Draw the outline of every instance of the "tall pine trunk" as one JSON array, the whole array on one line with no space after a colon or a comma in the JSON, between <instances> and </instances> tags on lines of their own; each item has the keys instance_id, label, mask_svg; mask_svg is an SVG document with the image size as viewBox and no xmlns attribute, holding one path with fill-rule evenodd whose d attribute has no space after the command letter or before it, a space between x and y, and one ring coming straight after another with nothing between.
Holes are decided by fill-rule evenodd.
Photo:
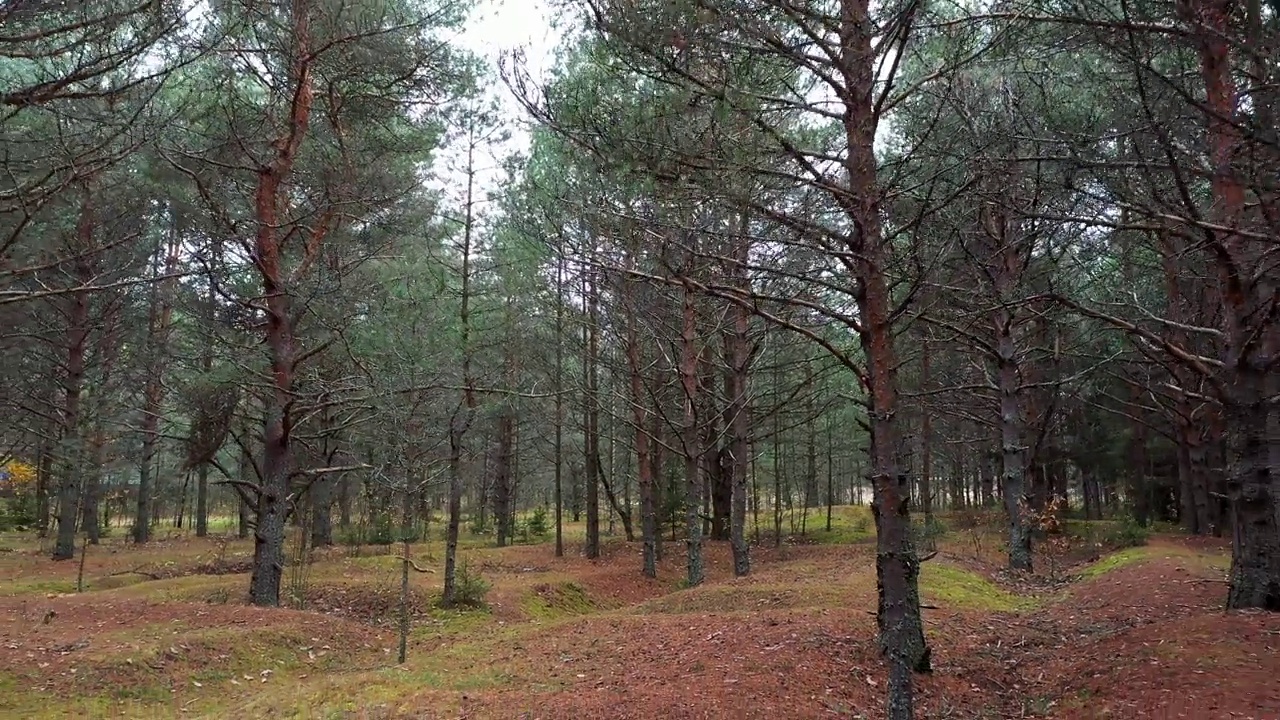
<instances>
[{"instance_id":1,"label":"tall pine trunk","mask_svg":"<svg viewBox=\"0 0 1280 720\"><path fill-rule=\"evenodd\" d=\"M79 508L81 484L85 467L82 407L82 398L90 324L90 291L80 290L70 294L66 316L68 320L63 401L60 484L58 490L57 532L52 556L55 561L74 557L76 524ZM73 276L83 285L91 285L95 272L90 262L96 219L88 186L83 189L82 203L75 234L77 245Z\"/></svg>"},{"instance_id":2,"label":"tall pine trunk","mask_svg":"<svg viewBox=\"0 0 1280 720\"><path fill-rule=\"evenodd\" d=\"M750 460L751 409L748 399L751 354L749 333L750 325L750 311L739 303L733 303L729 310L732 316L732 326L726 337L725 355L728 366L725 377L726 402L725 421L729 433L727 472L731 478L730 539L735 577L749 574L751 566L749 548L745 531ZM750 248L749 231L745 212L740 223L738 236L734 240L733 257L729 267L738 290L744 298L749 296L751 291L748 269Z\"/></svg>"},{"instance_id":3,"label":"tall pine trunk","mask_svg":"<svg viewBox=\"0 0 1280 720\"><path fill-rule=\"evenodd\" d=\"M555 557L564 557L563 528L563 436L564 414L564 303L564 257L562 252L557 258L556 277L556 315L554 441L554 512L555 534Z\"/></svg>"},{"instance_id":4,"label":"tall pine trunk","mask_svg":"<svg viewBox=\"0 0 1280 720\"><path fill-rule=\"evenodd\" d=\"M880 646L889 661L888 720L912 720L914 713L912 672L929 669L929 651L924 638L918 590L919 561L912 543L909 513L910 483L895 464L898 439L897 357L894 345L892 301L887 277L889 248L882 233L876 161L873 145L877 122L874 103L876 55L868 0L841 0L839 69L848 84L843 122L848 153L844 159L849 192L841 198L846 212L858 231L848 237L848 248L856 258L861 345L867 361L866 382L868 395L874 515L877 531L876 557Z\"/></svg>"},{"instance_id":5,"label":"tall pine trunk","mask_svg":"<svg viewBox=\"0 0 1280 720\"><path fill-rule=\"evenodd\" d=\"M149 541L153 515L152 499L155 492L153 476L160 436L160 420L164 396L164 378L168 353L168 342L175 278L169 277L176 271L179 258L180 237L174 220L170 211L170 227L164 255L164 279L153 290L149 311L147 341L147 376L143 392L141 456L139 460L139 483L135 506L133 537L135 544Z\"/></svg>"},{"instance_id":6,"label":"tall pine trunk","mask_svg":"<svg viewBox=\"0 0 1280 720\"><path fill-rule=\"evenodd\" d=\"M695 297L692 289L687 286L683 289L681 347L679 368L684 396L683 400L682 449L684 457L684 507L685 511L687 587L700 585L705 577L702 554L702 525L700 516L701 490L699 467L701 454L699 447L700 440L697 413L697 404L699 387L698 374L698 354L696 345L697 321Z\"/></svg>"},{"instance_id":7,"label":"tall pine trunk","mask_svg":"<svg viewBox=\"0 0 1280 720\"><path fill-rule=\"evenodd\" d=\"M1210 256L1216 267L1224 328L1221 383L1229 462L1226 489L1232 511L1233 551L1227 607L1232 609L1257 608L1280 612L1280 409L1274 401L1280 387L1275 365L1280 359L1280 329L1274 314L1277 285L1274 269L1269 266L1274 245L1237 231L1246 214L1247 192L1240 178L1242 136L1236 121L1241 100L1232 66L1233 13L1238 5L1228 0L1194 0L1177 6L1193 31L1205 92L1204 104L1215 229L1207 231ZM1251 43L1256 41L1261 16L1251 7L1249 22ZM1250 97L1259 112L1269 115L1272 108L1263 98Z\"/></svg>"},{"instance_id":8,"label":"tall pine trunk","mask_svg":"<svg viewBox=\"0 0 1280 720\"><path fill-rule=\"evenodd\" d=\"M643 574L653 579L657 572L657 549L656 544L658 532L656 510L655 485L647 425L648 401L644 391L644 382L634 307L627 322L626 351L634 433L633 446L636 458L640 500Z\"/></svg>"},{"instance_id":9,"label":"tall pine trunk","mask_svg":"<svg viewBox=\"0 0 1280 720\"><path fill-rule=\"evenodd\" d=\"M599 426L598 369L599 336L595 279L589 273L584 278L584 295L586 322L584 326L584 414L584 450L586 522L585 556L591 560L600 556L599 486L600 482Z\"/></svg>"},{"instance_id":10,"label":"tall pine trunk","mask_svg":"<svg viewBox=\"0 0 1280 720\"><path fill-rule=\"evenodd\" d=\"M263 445L260 482L256 491L255 544L250 585L250 601L257 606L278 606L284 560L285 531L290 505L291 442L293 426L295 362L297 355L295 319L281 244L281 206L287 190L285 181L292 171L311 118L313 91L309 4L306 0L294 0L289 13L292 30L289 76L292 101L286 127L274 145L275 155L256 172L254 263L260 277L265 310L265 335L272 386L264 399ZM328 220L322 218L306 240L309 253L316 253L327 229Z\"/></svg>"}]
</instances>

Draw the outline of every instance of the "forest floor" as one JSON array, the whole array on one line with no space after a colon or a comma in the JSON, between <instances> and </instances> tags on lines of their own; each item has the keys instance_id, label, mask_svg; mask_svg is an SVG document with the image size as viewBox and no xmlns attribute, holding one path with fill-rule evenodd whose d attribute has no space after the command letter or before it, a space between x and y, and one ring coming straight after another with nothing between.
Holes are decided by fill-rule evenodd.
<instances>
[{"instance_id":1,"label":"forest floor","mask_svg":"<svg viewBox=\"0 0 1280 720\"><path fill-rule=\"evenodd\" d=\"M303 572L286 571L286 585L304 609L258 609L243 605L249 543L173 537L136 550L117 538L87 550L84 592L76 593L77 561L53 563L28 538L0 537L0 651L0 718L566 718L883 718L885 671L876 651L874 552L860 508L840 508L834 530L753 548L753 574L734 580L727 543L708 544L708 582L683 589L682 543L670 543L657 580L642 578L638 545L612 540L599 560L554 556L551 543L495 549L468 542L464 558L492 585L486 610L442 611L431 605L440 575L412 573L414 621L405 665L396 664L399 563L385 548L329 548ZM998 530L973 527L944 534L920 581L934 670L918 680L917 715L924 718L1280 718L1280 616L1223 610L1228 549L1222 542L1157 534L1144 546L1108 552L1091 540L1062 544L1037 558L1043 574L1015 577L999 570ZM438 568L439 542L413 546L418 565Z\"/></svg>"}]
</instances>

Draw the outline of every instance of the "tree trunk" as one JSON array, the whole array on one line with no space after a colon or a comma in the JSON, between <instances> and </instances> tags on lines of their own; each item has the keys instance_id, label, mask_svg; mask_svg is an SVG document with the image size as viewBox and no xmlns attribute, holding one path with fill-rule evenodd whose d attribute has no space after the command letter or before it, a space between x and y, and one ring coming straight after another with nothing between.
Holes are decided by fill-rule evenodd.
<instances>
[{"instance_id":1,"label":"tree trunk","mask_svg":"<svg viewBox=\"0 0 1280 720\"><path fill-rule=\"evenodd\" d=\"M995 491L995 455L987 449L982 451L980 472L981 496L981 502L984 507L994 506L996 502Z\"/></svg>"},{"instance_id":2,"label":"tree trunk","mask_svg":"<svg viewBox=\"0 0 1280 720\"><path fill-rule=\"evenodd\" d=\"M1024 489L1025 455L1025 430L1018 398L1019 379L1015 347L1011 332L1010 312L1004 309L997 311L997 381L999 389L1000 432L1001 440L1001 481L1009 530L1008 562L1011 569L1028 571L1032 569L1031 535L1025 515L1029 508Z\"/></svg>"},{"instance_id":3,"label":"tree trunk","mask_svg":"<svg viewBox=\"0 0 1280 720\"><path fill-rule=\"evenodd\" d=\"M254 538L255 545L250 586L250 601L257 606L278 606L284 555L285 530L289 508L289 486L293 397L294 337L289 299L281 283L279 269L279 249L275 239L274 205L276 192L272 176L263 176L260 187L260 220L262 224L257 245L266 299L266 336L274 385L273 392L265 398L265 415L263 428L262 475L258 488Z\"/></svg>"},{"instance_id":4,"label":"tree trunk","mask_svg":"<svg viewBox=\"0 0 1280 720\"><path fill-rule=\"evenodd\" d=\"M642 550L642 570L644 575L656 579L658 526L656 512L655 483L648 430L648 401L644 389L643 369L636 315L637 308L631 306L626 319L625 353L629 378L630 401L634 431L633 449L635 453L640 500ZM635 280L628 280L627 288L633 289ZM634 294L628 293L628 302L634 302Z\"/></svg>"},{"instance_id":5,"label":"tree trunk","mask_svg":"<svg viewBox=\"0 0 1280 720\"><path fill-rule=\"evenodd\" d=\"M208 466L205 462L197 468L196 499L194 512L195 518L195 533L197 537L206 537L208 533Z\"/></svg>"},{"instance_id":6,"label":"tree trunk","mask_svg":"<svg viewBox=\"0 0 1280 720\"><path fill-rule=\"evenodd\" d=\"M99 545L102 527L100 510L107 438L105 424L107 415L110 410L107 399L111 393L115 367L119 354L120 344L118 311L106 310L110 315L98 346L101 371L98 378L98 398L87 458L88 466L85 478L82 503L82 526L88 544ZM118 298L112 297L107 300L108 307L116 305Z\"/></svg>"},{"instance_id":7,"label":"tree trunk","mask_svg":"<svg viewBox=\"0 0 1280 720\"><path fill-rule=\"evenodd\" d=\"M164 394L164 377L168 352L168 340L172 309L172 298L176 282L175 274L179 260L180 236L170 212L170 229L165 255L165 279L154 289L148 314L147 355L147 376L143 392L142 431L142 450L139 465L139 481L133 530L133 541L140 544L149 541L152 521L153 472L159 439L159 426Z\"/></svg>"},{"instance_id":8,"label":"tree trunk","mask_svg":"<svg viewBox=\"0 0 1280 720\"><path fill-rule=\"evenodd\" d=\"M310 531L311 536L310 545L315 548L333 546L333 528L331 508L333 503L334 485L343 481L341 475L325 474L313 480L308 490L310 497L311 514Z\"/></svg>"},{"instance_id":9,"label":"tree trunk","mask_svg":"<svg viewBox=\"0 0 1280 720\"><path fill-rule=\"evenodd\" d=\"M826 421L826 436L825 440L826 450L825 466L826 472L826 515L825 530L828 534L832 531L833 509L835 504L834 489L834 448L835 444L834 431L834 421L831 415L828 415Z\"/></svg>"},{"instance_id":10,"label":"tree trunk","mask_svg":"<svg viewBox=\"0 0 1280 720\"><path fill-rule=\"evenodd\" d=\"M53 478L54 444L49 436L41 438L37 466L36 503L36 525L38 538L43 539L48 536L50 516L49 499L51 482Z\"/></svg>"},{"instance_id":11,"label":"tree trunk","mask_svg":"<svg viewBox=\"0 0 1280 720\"><path fill-rule=\"evenodd\" d=\"M919 562L912 542L909 514L910 485L896 467L898 406L892 304L886 273L888 248L882 235L874 142L877 121L874 104L876 55L868 0L841 0L839 71L848 83L843 122L847 149L845 164L849 192L840 199L856 231L847 238L848 249L854 254L859 285L857 297L861 325L860 340L867 363L866 370L874 499L873 510L877 531L878 622L881 648L889 660L888 720L912 720L914 713L912 672L929 668L929 651L924 638L918 591Z\"/></svg>"},{"instance_id":12,"label":"tree trunk","mask_svg":"<svg viewBox=\"0 0 1280 720\"><path fill-rule=\"evenodd\" d=\"M464 432L460 427L461 420L456 416L463 411L460 407L451 422L449 468L448 516L443 587L441 606L449 608L456 604L456 578L457 550L460 526L462 486L461 469L462 437Z\"/></svg>"},{"instance_id":13,"label":"tree trunk","mask_svg":"<svg viewBox=\"0 0 1280 720\"><path fill-rule=\"evenodd\" d=\"M918 482L921 507L926 518L931 519L933 512L932 467L932 415L922 399L920 404L921 424L920 457L921 466ZM921 339L922 354L921 359L921 390L928 391L931 385L931 359L930 344L927 337Z\"/></svg>"},{"instance_id":14,"label":"tree trunk","mask_svg":"<svg viewBox=\"0 0 1280 720\"><path fill-rule=\"evenodd\" d=\"M90 292L81 290L70 294L69 299L64 391L62 469L58 494L57 532L52 557L55 561L73 558L75 551L75 536L81 486L85 465L85 454L81 402L85 372L90 320ZM87 285L93 281L94 273L89 258L93 242L95 221L90 192L86 186L76 230L78 252L75 262L75 276L80 283Z\"/></svg>"},{"instance_id":15,"label":"tree trunk","mask_svg":"<svg viewBox=\"0 0 1280 720\"><path fill-rule=\"evenodd\" d=\"M663 477L665 457L665 450L662 443L663 420L660 412L655 412L650 415L650 423L649 436L652 440L651 447L651 475L653 482L652 492L654 508L654 517L653 552L655 561L660 561L663 556L663 545L660 524L659 510L662 502L662 496L659 482Z\"/></svg>"},{"instance_id":16,"label":"tree trunk","mask_svg":"<svg viewBox=\"0 0 1280 720\"><path fill-rule=\"evenodd\" d=\"M338 481L339 528L346 530L351 528L352 490L353 478L351 474L344 473Z\"/></svg>"},{"instance_id":17,"label":"tree trunk","mask_svg":"<svg viewBox=\"0 0 1280 720\"><path fill-rule=\"evenodd\" d=\"M288 19L292 26L288 76L291 99L286 123L273 145L274 155L256 171L254 265L260 277L265 315L264 329L273 389L264 399L263 456L255 519L255 548L249 598L255 606L277 606L284 560L285 529L293 500L290 496L291 450L295 403L293 387L297 361L296 318L292 308L290 283L313 262L338 215L333 209L321 215L302 239L305 256L292 272L286 271L281 243L289 236L282 232L282 199L289 191L286 185L312 117L313 78L310 18L312 9L306 0L293 0Z\"/></svg>"},{"instance_id":18,"label":"tree trunk","mask_svg":"<svg viewBox=\"0 0 1280 720\"><path fill-rule=\"evenodd\" d=\"M562 253L557 257L556 280L556 332L555 365L554 468L554 512L555 534L555 557L564 557L563 531L563 497L562 480L563 470L564 372L563 349L564 339L564 267L565 261Z\"/></svg>"},{"instance_id":19,"label":"tree trunk","mask_svg":"<svg viewBox=\"0 0 1280 720\"><path fill-rule=\"evenodd\" d=\"M99 545L101 534L100 513L102 486L102 479L106 445L105 431L101 426L102 419L95 421L87 459L88 463L83 493L81 526L87 541L90 545Z\"/></svg>"},{"instance_id":20,"label":"tree trunk","mask_svg":"<svg viewBox=\"0 0 1280 720\"><path fill-rule=\"evenodd\" d=\"M1226 487L1233 511L1233 550L1227 607L1231 609L1258 608L1273 612L1280 611L1280 472L1280 413L1268 398L1274 398L1280 390L1280 382L1274 373L1252 367L1239 369L1232 406L1228 409L1231 464Z\"/></svg>"},{"instance_id":21,"label":"tree trunk","mask_svg":"<svg viewBox=\"0 0 1280 720\"><path fill-rule=\"evenodd\" d=\"M584 365L585 378L584 409L584 465L585 471L586 533L585 554L590 560L600 556L600 528L599 505L600 464L599 447L598 352L599 337L595 280L587 276L584 282L587 321L583 328L586 354Z\"/></svg>"},{"instance_id":22,"label":"tree trunk","mask_svg":"<svg viewBox=\"0 0 1280 720\"><path fill-rule=\"evenodd\" d=\"M448 520L446 532L446 552L441 605L448 609L457 603L456 588L457 552L461 514L461 500L463 492L462 467L463 440L474 419L476 406L474 379L472 375L471 318L471 257L474 223L474 161L475 143L468 144L467 176L463 236L459 317L463 388L461 401L451 417L449 427L449 459Z\"/></svg>"},{"instance_id":23,"label":"tree trunk","mask_svg":"<svg viewBox=\"0 0 1280 720\"><path fill-rule=\"evenodd\" d=\"M496 526L497 547L505 547L511 539L512 532L511 523L512 497L512 466L514 422L510 409L503 411L498 421L498 434L491 495Z\"/></svg>"},{"instance_id":24,"label":"tree trunk","mask_svg":"<svg viewBox=\"0 0 1280 720\"><path fill-rule=\"evenodd\" d=\"M700 457L697 406L699 385L697 373L698 355L696 344L697 320L695 298L692 289L686 287L683 291L683 301L680 366L680 373L684 395L683 402L682 448L685 461L684 474L685 504L687 587L693 587L701 584L704 578L700 514L701 488L699 473Z\"/></svg>"},{"instance_id":25,"label":"tree trunk","mask_svg":"<svg viewBox=\"0 0 1280 720\"><path fill-rule=\"evenodd\" d=\"M1194 38L1205 90L1204 104L1213 219L1218 228L1207 232L1208 256L1218 272L1217 294L1221 302L1224 344L1221 398L1225 415L1229 461L1226 491L1232 512L1233 551L1227 607L1231 609L1254 608L1280 612L1280 411L1275 402L1280 386L1276 365L1280 358L1280 331L1274 314L1277 290L1271 257L1275 243L1253 239L1236 230L1246 218L1248 191L1239 178L1243 141L1237 119L1241 102L1232 65L1233 12L1239 5L1228 0L1198 0L1177 4ZM1251 8L1249 23L1252 44L1256 43L1261 14ZM1251 94L1250 99L1263 116L1270 116L1270 104Z\"/></svg>"}]
</instances>

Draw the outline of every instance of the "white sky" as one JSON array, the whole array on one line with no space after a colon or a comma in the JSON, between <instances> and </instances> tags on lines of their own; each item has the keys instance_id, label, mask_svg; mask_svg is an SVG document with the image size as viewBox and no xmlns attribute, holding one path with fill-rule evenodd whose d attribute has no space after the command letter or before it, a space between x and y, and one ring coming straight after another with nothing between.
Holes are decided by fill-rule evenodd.
<instances>
[{"instance_id":1,"label":"white sky","mask_svg":"<svg viewBox=\"0 0 1280 720\"><path fill-rule=\"evenodd\" d=\"M554 63L554 54L562 39L562 33L553 26L553 16L547 0L477 0L465 28L455 40L457 44L487 61L491 70L490 84L486 94L497 101L500 116L510 134L509 141L493 144L487 148L478 164L482 168L479 187L482 193L495 191L505 179L500 170L500 162L514 153L527 151L529 146L528 122L524 110L498 75L499 62L503 56L517 50L523 51L526 71L536 80L544 78ZM434 169L433 186L443 189L447 196L460 204L465 178L462 159L466 149L455 143L442 149ZM818 104L837 103L835 93L823 84L809 93L809 100ZM882 122L877 133L877 144L882 146L891 128L891 122ZM885 63L880 70L885 70L889 64Z\"/></svg>"},{"instance_id":2,"label":"white sky","mask_svg":"<svg viewBox=\"0 0 1280 720\"><path fill-rule=\"evenodd\" d=\"M510 139L504 143L496 143L487 148L478 164L482 168L480 184L481 192L494 190L503 179L499 169L500 162L513 153L528 150L529 140L525 112L498 75L499 62L503 55L519 49L524 53L527 69L534 78L542 78L552 65L554 52L560 41L560 33L552 27L551 11L544 0L478 0L465 29L456 40L457 44L487 61L491 70L490 82L485 94L497 101L500 116L510 133ZM458 198L456 190L464 180L461 160L464 149L456 144L443 148L436 166L437 180L451 197Z\"/></svg>"}]
</instances>

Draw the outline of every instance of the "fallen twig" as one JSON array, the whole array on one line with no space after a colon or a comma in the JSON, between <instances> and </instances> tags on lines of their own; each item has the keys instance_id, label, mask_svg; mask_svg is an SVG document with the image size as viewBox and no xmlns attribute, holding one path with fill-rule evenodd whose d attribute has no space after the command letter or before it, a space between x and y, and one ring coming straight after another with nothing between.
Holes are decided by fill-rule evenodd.
<instances>
[{"instance_id":1,"label":"fallen twig","mask_svg":"<svg viewBox=\"0 0 1280 720\"><path fill-rule=\"evenodd\" d=\"M159 580L162 578L157 574L142 570L139 566L139 568L111 573L107 576L110 577L132 574L136 574L144 576L152 580Z\"/></svg>"},{"instance_id":2,"label":"fallen twig","mask_svg":"<svg viewBox=\"0 0 1280 720\"><path fill-rule=\"evenodd\" d=\"M402 556L393 556L395 557L403 562L407 562L415 571L422 573L436 573L436 570L429 568L424 568L420 566L413 560Z\"/></svg>"}]
</instances>

